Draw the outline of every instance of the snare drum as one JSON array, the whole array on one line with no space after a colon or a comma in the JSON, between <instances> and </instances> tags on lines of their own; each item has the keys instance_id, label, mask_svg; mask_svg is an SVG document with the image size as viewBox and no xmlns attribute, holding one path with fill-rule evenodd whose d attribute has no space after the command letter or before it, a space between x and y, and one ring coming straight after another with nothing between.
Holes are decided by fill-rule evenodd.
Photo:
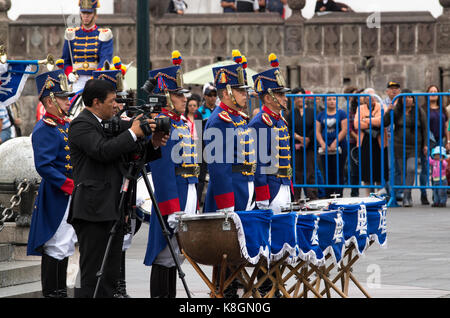
<instances>
[{"instance_id":1,"label":"snare drum","mask_svg":"<svg viewBox=\"0 0 450 318\"><path fill-rule=\"evenodd\" d=\"M136 196L136 203L137 207L136 212L139 218L146 223L150 223L150 218L152 207L152 202L147 188L144 180L142 176L137 179ZM154 187L151 176L150 171L147 175L152 189L154 192Z\"/></svg>"}]
</instances>

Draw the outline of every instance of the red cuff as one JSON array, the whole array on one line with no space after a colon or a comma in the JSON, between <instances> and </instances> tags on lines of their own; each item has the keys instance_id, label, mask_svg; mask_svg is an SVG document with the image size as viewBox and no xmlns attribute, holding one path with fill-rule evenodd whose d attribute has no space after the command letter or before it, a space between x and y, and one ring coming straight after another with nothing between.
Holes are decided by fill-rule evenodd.
<instances>
[{"instance_id":1,"label":"red cuff","mask_svg":"<svg viewBox=\"0 0 450 318\"><path fill-rule=\"evenodd\" d=\"M234 202L234 194L233 192L229 192L229 193L219 195L214 196L217 207L218 210L227 208L232 207L235 205Z\"/></svg>"},{"instance_id":2,"label":"red cuff","mask_svg":"<svg viewBox=\"0 0 450 318\"><path fill-rule=\"evenodd\" d=\"M73 71L73 66L69 66L65 67L64 71L67 76Z\"/></svg>"},{"instance_id":3,"label":"red cuff","mask_svg":"<svg viewBox=\"0 0 450 318\"><path fill-rule=\"evenodd\" d=\"M72 194L74 187L74 183L72 179L68 178L67 178L64 183L61 187L60 189L66 193L70 195L72 195Z\"/></svg>"},{"instance_id":4,"label":"red cuff","mask_svg":"<svg viewBox=\"0 0 450 318\"><path fill-rule=\"evenodd\" d=\"M260 201L269 200L270 198L270 193L268 184L263 186L255 187L256 201Z\"/></svg>"},{"instance_id":5,"label":"red cuff","mask_svg":"<svg viewBox=\"0 0 450 318\"><path fill-rule=\"evenodd\" d=\"M158 203L159 208L161 212L162 217L163 216L172 214L176 212L180 212L181 211L180 206L179 199L177 198L174 199Z\"/></svg>"}]
</instances>

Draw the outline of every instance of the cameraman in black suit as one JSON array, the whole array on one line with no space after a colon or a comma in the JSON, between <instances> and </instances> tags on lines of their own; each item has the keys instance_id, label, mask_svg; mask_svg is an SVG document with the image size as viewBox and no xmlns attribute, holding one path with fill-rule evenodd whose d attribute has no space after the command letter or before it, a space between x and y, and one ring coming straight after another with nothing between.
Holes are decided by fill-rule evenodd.
<instances>
[{"instance_id":1,"label":"cameraman in black suit","mask_svg":"<svg viewBox=\"0 0 450 318\"><path fill-rule=\"evenodd\" d=\"M72 122L69 129L69 143L75 186L69 219L77 234L80 251L80 264L81 286L75 290L75 297L89 298L93 297L97 282L96 274L101 267L111 230L117 221L116 232L112 239L110 249L96 297L113 297L113 293L119 274L124 231L124 217L119 209L119 203L121 195L121 188L124 177L121 168L124 162L122 158L142 150L136 140L145 137L139 117L132 121L121 121L119 134L112 136L105 132L102 123L111 119L115 115L116 99L116 88L107 81L94 79L87 82L84 89L82 98L86 108ZM157 160L161 155L159 147L167 142L168 136L160 132L152 134L151 142L146 143L146 154L145 161ZM153 120L148 119L143 124L148 124L153 131L156 127Z\"/></svg>"}]
</instances>

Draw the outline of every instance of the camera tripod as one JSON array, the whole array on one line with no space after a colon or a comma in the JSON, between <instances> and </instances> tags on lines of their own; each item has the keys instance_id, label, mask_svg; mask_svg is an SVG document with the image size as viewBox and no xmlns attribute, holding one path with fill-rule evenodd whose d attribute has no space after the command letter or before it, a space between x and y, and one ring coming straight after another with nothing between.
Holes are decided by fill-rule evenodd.
<instances>
[{"instance_id":1,"label":"camera tripod","mask_svg":"<svg viewBox=\"0 0 450 318\"><path fill-rule=\"evenodd\" d=\"M121 221L125 219L125 210L126 197L129 192L130 187L130 183L135 183L140 174L142 176L145 184L152 201L152 205L156 214L164 236L168 245L172 257L175 262L178 271L178 275L182 282L188 298L192 298L185 279L185 273L182 271L180 263L170 239L170 233L166 226L150 184L145 166L145 153L140 155L134 155L134 160L128 163L129 164L128 171L124 175L124 179L121 190L121 194L119 206L119 210L122 214L120 219L115 221L110 233L100 269L96 274L97 280L96 287L92 298L96 298L108 255L110 251L112 240L117 231L117 227L122 224ZM130 201L132 196L129 196Z\"/></svg>"}]
</instances>

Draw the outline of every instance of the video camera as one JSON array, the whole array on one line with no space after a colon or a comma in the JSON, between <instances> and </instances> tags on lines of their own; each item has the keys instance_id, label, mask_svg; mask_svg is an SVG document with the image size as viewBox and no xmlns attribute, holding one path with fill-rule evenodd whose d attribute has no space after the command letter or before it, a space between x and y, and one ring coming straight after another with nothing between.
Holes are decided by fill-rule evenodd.
<instances>
[{"instance_id":1,"label":"video camera","mask_svg":"<svg viewBox=\"0 0 450 318\"><path fill-rule=\"evenodd\" d=\"M137 101L133 98L128 98L123 95L116 99L117 103L123 104L123 108L110 120L103 123L104 132L108 135L112 136L116 136L126 129L122 125L121 115L125 112L127 117L133 119L142 114L140 118L141 124L140 126L146 136L149 136L152 132L150 126L146 120L152 118L152 114L157 114L161 113L163 107L167 107L167 100L165 95L157 95L151 94L157 82L154 79L147 80L142 89L149 94L148 103L143 105L134 105ZM170 117L164 117L162 118L154 118L156 126L155 132L164 132L166 135L170 133Z\"/></svg>"}]
</instances>

